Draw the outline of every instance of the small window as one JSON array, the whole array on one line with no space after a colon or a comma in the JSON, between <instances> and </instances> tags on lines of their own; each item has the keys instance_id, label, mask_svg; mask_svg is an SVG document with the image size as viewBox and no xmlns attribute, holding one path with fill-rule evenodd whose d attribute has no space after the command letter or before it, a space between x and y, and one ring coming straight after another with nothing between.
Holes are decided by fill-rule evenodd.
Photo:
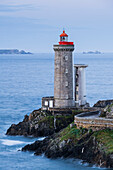
<instances>
[{"instance_id":1,"label":"small window","mask_svg":"<svg viewBox=\"0 0 113 170\"><path fill-rule=\"evenodd\" d=\"M68 60L68 56L65 56L65 60L67 61Z\"/></svg>"},{"instance_id":2,"label":"small window","mask_svg":"<svg viewBox=\"0 0 113 170\"><path fill-rule=\"evenodd\" d=\"M68 69L67 70L66 68L65 73L68 73Z\"/></svg>"},{"instance_id":3,"label":"small window","mask_svg":"<svg viewBox=\"0 0 113 170\"><path fill-rule=\"evenodd\" d=\"M66 80L65 84L66 88L68 86L68 82Z\"/></svg>"},{"instance_id":4,"label":"small window","mask_svg":"<svg viewBox=\"0 0 113 170\"><path fill-rule=\"evenodd\" d=\"M66 96L66 99L68 99L68 93Z\"/></svg>"},{"instance_id":5,"label":"small window","mask_svg":"<svg viewBox=\"0 0 113 170\"><path fill-rule=\"evenodd\" d=\"M48 101L45 101L45 106L48 106Z\"/></svg>"},{"instance_id":6,"label":"small window","mask_svg":"<svg viewBox=\"0 0 113 170\"><path fill-rule=\"evenodd\" d=\"M80 90L79 89L77 85L76 87L76 91Z\"/></svg>"},{"instance_id":7,"label":"small window","mask_svg":"<svg viewBox=\"0 0 113 170\"><path fill-rule=\"evenodd\" d=\"M53 108L53 100L50 100L49 103L49 107L52 108Z\"/></svg>"}]
</instances>

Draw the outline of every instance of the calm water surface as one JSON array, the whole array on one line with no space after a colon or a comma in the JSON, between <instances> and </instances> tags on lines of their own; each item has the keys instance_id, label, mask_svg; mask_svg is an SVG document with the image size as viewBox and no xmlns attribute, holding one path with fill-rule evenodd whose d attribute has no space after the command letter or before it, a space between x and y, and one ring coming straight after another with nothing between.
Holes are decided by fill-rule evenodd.
<instances>
[{"instance_id":1,"label":"calm water surface","mask_svg":"<svg viewBox=\"0 0 113 170\"><path fill-rule=\"evenodd\" d=\"M17 123L22 120L25 114L29 114L31 112L35 109L38 109L41 105L41 97L46 96L53 95L54 79L54 54L36 54L32 55L4 55L0 56L0 170L23 169L21 170L28 169L53 170L80 170L98 169L97 167L86 164L82 165L81 160L65 159L57 159L55 160L47 159L44 155L40 156L34 156L32 152L25 152L27 153L17 151L26 144L31 143L37 139L31 137L7 136L5 135L7 128L13 123ZM88 64L88 68L86 68L87 97L88 102L92 105L101 99L113 99L113 54L90 55L84 54L74 54L75 63L84 64Z\"/></svg>"}]
</instances>

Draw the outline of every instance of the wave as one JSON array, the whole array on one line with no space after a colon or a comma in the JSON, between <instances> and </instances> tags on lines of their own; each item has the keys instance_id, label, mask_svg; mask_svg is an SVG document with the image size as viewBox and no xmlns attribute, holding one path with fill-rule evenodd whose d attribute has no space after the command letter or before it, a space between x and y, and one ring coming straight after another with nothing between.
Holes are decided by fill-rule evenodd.
<instances>
[{"instance_id":1,"label":"wave","mask_svg":"<svg viewBox=\"0 0 113 170\"><path fill-rule=\"evenodd\" d=\"M26 143L26 142L15 140L2 139L1 140L3 145L11 146L21 144Z\"/></svg>"},{"instance_id":2,"label":"wave","mask_svg":"<svg viewBox=\"0 0 113 170\"><path fill-rule=\"evenodd\" d=\"M40 141L43 141L46 137L41 137L36 140Z\"/></svg>"}]
</instances>

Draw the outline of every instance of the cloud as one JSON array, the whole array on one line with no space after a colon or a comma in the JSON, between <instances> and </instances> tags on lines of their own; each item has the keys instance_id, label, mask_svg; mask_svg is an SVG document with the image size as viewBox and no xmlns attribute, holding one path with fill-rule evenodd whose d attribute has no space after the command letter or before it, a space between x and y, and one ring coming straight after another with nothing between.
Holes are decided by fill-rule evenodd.
<instances>
[{"instance_id":1,"label":"cloud","mask_svg":"<svg viewBox=\"0 0 113 170\"><path fill-rule=\"evenodd\" d=\"M38 6L34 6L33 4L29 4L17 5L18 4L14 5L15 4L11 5L0 4L0 16L4 16L15 17L15 18L18 17L30 18L39 19L38 14L39 9L40 11L40 7Z\"/></svg>"},{"instance_id":2,"label":"cloud","mask_svg":"<svg viewBox=\"0 0 113 170\"><path fill-rule=\"evenodd\" d=\"M33 10L36 8L32 5L27 4L25 5L0 5L0 12L11 12L20 11L20 12L24 10L26 10L24 9L31 11L29 10Z\"/></svg>"},{"instance_id":3,"label":"cloud","mask_svg":"<svg viewBox=\"0 0 113 170\"><path fill-rule=\"evenodd\" d=\"M5 1L0 1L0 4L3 5L22 5L33 4L37 4L37 1L35 0L3 0Z\"/></svg>"},{"instance_id":4,"label":"cloud","mask_svg":"<svg viewBox=\"0 0 113 170\"><path fill-rule=\"evenodd\" d=\"M71 1L67 2L64 0L49 0L45 1L39 0L5 0L1 2L0 3L0 16L6 16L18 18L32 19L36 24L39 19L41 23L44 24L55 27L73 27L80 28L84 29L94 27L98 25L98 27L102 26L102 24L104 28L106 22L106 26L112 23L113 13L111 6L110 8L111 0L69 0Z\"/></svg>"},{"instance_id":5,"label":"cloud","mask_svg":"<svg viewBox=\"0 0 113 170\"><path fill-rule=\"evenodd\" d=\"M70 35L72 32L72 36L79 44L83 41L82 48L85 44L85 41L89 42L89 41L93 42L92 39L95 41L95 44L100 43L99 39L104 39L105 36L108 37L107 32L110 36L112 35L113 23L113 12L112 8L113 4L113 0L68 0L70 1L62 0L4 0L0 2L0 37L4 38L5 36L4 44L8 43L7 38L8 40L8 36L11 42L15 44L15 38L21 45L24 38L25 43L22 44L27 46L28 42L32 44L33 48L37 48L37 43L41 44L40 42L47 44L52 44L55 39L59 33L59 29L61 31L64 26L66 30ZM1 46L3 46L3 41L1 41ZM113 38L111 37L111 42ZM29 37L31 39L28 41ZM35 43L32 41L36 41ZM103 40L102 43L105 41Z\"/></svg>"},{"instance_id":6,"label":"cloud","mask_svg":"<svg viewBox=\"0 0 113 170\"><path fill-rule=\"evenodd\" d=\"M112 9L110 8L111 0L71 0L68 2L64 0L5 0L1 2L0 3L0 15L5 16L11 15L10 16L14 15L18 17L24 17L37 19L38 18L46 19L51 22L57 21L64 22L70 19L70 21L74 19L75 20L84 20L81 18L88 19L95 18L102 15L103 16L101 17L106 16L104 17L113 15Z\"/></svg>"}]
</instances>

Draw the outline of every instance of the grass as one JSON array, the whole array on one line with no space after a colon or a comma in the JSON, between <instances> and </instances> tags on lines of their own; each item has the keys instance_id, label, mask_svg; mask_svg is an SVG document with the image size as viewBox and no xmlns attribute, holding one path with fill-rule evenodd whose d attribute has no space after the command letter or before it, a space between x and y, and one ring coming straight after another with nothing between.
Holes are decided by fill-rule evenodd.
<instances>
[{"instance_id":1,"label":"grass","mask_svg":"<svg viewBox=\"0 0 113 170\"><path fill-rule=\"evenodd\" d=\"M105 130L101 130L94 132L93 132L92 136L95 137L98 143L98 145L102 151L103 150L106 154L110 155L108 154L113 154L113 130L107 129L103 129ZM64 130L60 132L60 137L59 135L60 141L71 139L72 139L73 144L77 144L78 140L82 138L84 135L85 134L89 131L83 128L77 129L76 126L75 126L71 128L70 127L69 125L68 127L64 129Z\"/></svg>"},{"instance_id":2,"label":"grass","mask_svg":"<svg viewBox=\"0 0 113 170\"><path fill-rule=\"evenodd\" d=\"M57 116L56 117L56 125L57 127L60 126L64 127L65 123L66 125L66 126L71 123L74 119L74 116L73 115L61 116L63 115L59 115Z\"/></svg>"},{"instance_id":3,"label":"grass","mask_svg":"<svg viewBox=\"0 0 113 170\"><path fill-rule=\"evenodd\" d=\"M63 129L65 124L67 127L68 123L69 125L71 121L72 122L74 118L73 119L73 115L62 116L60 115L58 116L56 116L56 125L57 129L59 126L61 130L61 126ZM39 124L42 123L47 123L48 124L50 128L54 128L54 116L46 116L42 118L39 122Z\"/></svg>"},{"instance_id":4,"label":"grass","mask_svg":"<svg viewBox=\"0 0 113 170\"><path fill-rule=\"evenodd\" d=\"M54 128L54 117L52 116L48 116L44 117L41 121L40 119L39 123L47 123L48 122L50 128Z\"/></svg>"},{"instance_id":5,"label":"grass","mask_svg":"<svg viewBox=\"0 0 113 170\"><path fill-rule=\"evenodd\" d=\"M106 154L110 154L113 153L113 130L107 129L103 129L105 130L101 130L96 132L95 131L93 135L94 135L99 143L102 144L103 148L106 153Z\"/></svg>"},{"instance_id":6,"label":"grass","mask_svg":"<svg viewBox=\"0 0 113 170\"><path fill-rule=\"evenodd\" d=\"M113 107L113 104L109 105L108 106L107 111L110 112L111 112L111 108Z\"/></svg>"},{"instance_id":7,"label":"grass","mask_svg":"<svg viewBox=\"0 0 113 170\"><path fill-rule=\"evenodd\" d=\"M69 125L68 127L63 130L60 134L61 141L65 140L72 139L73 143L76 144L77 142L84 133L86 133L86 129L82 128L81 129L77 129L76 126L75 126L71 128L70 127Z\"/></svg>"},{"instance_id":8,"label":"grass","mask_svg":"<svg viewBox=\"0 0 113 170\"><path fill-rule=\"evenodd\" d=\"M72 114L76 115L83 112L83 110L72 110Z\"/></svg>"}]
</instances>

